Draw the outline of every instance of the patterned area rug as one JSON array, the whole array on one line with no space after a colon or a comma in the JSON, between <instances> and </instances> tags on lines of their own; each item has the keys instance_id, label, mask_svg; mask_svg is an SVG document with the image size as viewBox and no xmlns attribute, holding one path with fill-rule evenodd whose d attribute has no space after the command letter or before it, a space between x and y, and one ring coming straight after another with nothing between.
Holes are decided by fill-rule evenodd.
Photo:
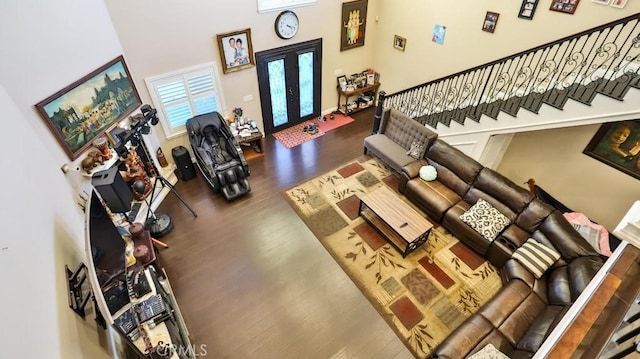
<instances>
[{"instance_id":1,"label":"patterned area rug","mask_svg":"<svg viewBox=\"0 0 640 359\"><path fill-rule=\"evenodd\" d=\"M312 139L319 137L330 131L355 121L353 118L339 114L335 114L333 121L327 114L327 120L323 122L316 119L310 120L288 128L273 134L274 138L284 146L287 148L292 148ZM318 124L318 132L312 135L305 132L303 132L304 127L309 125L313 123Z\"/></svg>"},{"instance_id":2,"label":"patterned area rug","mask_svg":"<svg viewBox=\"0 0 640 359\"><path fill-rule=\"evenodd\" d=\"M466 318L473 314L501 288L501 281L495 268L464 245L443 228L437 226L432 230L427 242L405 258L358 215L359 197L381 186L388 186L397 192L397 177L391 169L377 160L366 156L362 157L350 163L285 191L284 195L295 211L403 341L416 357L425 357L455 329Z\"/></svg>"}]
</instances>

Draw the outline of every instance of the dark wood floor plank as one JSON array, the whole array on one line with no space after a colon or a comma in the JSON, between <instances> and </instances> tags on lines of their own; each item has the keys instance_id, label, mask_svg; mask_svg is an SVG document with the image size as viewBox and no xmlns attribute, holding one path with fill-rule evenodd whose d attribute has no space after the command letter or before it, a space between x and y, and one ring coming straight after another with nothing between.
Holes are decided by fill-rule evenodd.
<instances>
[{"instance_id":1,"label":"dark wood floor plank","mask_svg":"<svg viewBox=\"0 0 640 359\"><path fill-rule=\"evenodd\" d=\"M368 110L355 115L355 122L289 150L269 136L264 141L264 156L249 160L251 193L230 203L209 189L200 172L195 179L177 182L176 190L198 214L197 218L171 193L158 210L171 215L176 229L162 239L171 246L161 252L160 259L171 280L194 344L205 344L212 358L411 358L411 354L386 323L285 201L281 192L299 183L326 172L361 155L363 138L370 133L374 111Z\"/></svg>"}]
</instances>

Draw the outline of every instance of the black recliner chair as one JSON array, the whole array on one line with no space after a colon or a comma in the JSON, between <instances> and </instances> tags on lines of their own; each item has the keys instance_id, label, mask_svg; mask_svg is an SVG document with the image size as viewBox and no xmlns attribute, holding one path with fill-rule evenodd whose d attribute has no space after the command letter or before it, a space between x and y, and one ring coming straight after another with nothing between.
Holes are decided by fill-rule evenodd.
<instances>
[{"instance_id":1,"label":"black recliner chair","mask_svg":"<svg viewBox=\"0 0 640 359\"><path fill-rule=\"evenodd\" d=\"M196 116L186 121L186 128L191 146L196 158L198 168L214 191L219 192L228 200L237 198L251 191L247 178L250 174L247 162L241 148L224 119L218 112L213 112Z\"/></svg>"}]
</instances>

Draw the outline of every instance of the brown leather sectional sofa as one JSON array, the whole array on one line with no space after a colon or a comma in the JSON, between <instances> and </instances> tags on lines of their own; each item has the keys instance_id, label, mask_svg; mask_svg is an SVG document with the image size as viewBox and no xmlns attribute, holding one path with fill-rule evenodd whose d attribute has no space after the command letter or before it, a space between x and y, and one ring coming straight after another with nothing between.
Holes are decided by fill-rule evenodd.
<instances>
[{"instance_id":1,"label":"brown leather sectional sofa","mask_svg":"<svg viewBox=\"0 0 640 359\"><path fill-rule=\"evenodd\" d=\"M463 358L479 350L490 343L511 358L531 358L545 339L603 264L603 259L573 228L558 211L538 200L529 192L495 171L485 167L440 139L430 144L423 158L403 167L399 188L402 193L424 211L430 219L438 221L460 240L499 268L504 284L503 288L475 314L469 318L432 352L431 358ZM488 241L461 220L460 216L480 198L484 199L510 219L510 224L492 241ZM524 244L530 237L561 254L561 258L538 279L519 262L511 258L512 253ZM437 180L427 182L419 178L419 168L428 163L437 169Z\"/></svg>"}]
</instances>

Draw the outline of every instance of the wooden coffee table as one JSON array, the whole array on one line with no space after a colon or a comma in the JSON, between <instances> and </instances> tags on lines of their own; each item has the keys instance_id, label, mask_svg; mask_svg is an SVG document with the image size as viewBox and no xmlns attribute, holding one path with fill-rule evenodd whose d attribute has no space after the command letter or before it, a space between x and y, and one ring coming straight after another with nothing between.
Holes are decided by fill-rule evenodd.
<instances>
[{"instance_id":1,"label":"wooden coffee table","mask_svg":"<svg viewBox=\"0 0 640 359\"><path fill-rule=\"evenodd\" d=\"M384 238L401 252L404 257L416 249L426 241L433 225L420 214L401 199L388 187L383 186L361 197L359 208L359 214L377 230Z\"/></svg>"}]
</instances>

